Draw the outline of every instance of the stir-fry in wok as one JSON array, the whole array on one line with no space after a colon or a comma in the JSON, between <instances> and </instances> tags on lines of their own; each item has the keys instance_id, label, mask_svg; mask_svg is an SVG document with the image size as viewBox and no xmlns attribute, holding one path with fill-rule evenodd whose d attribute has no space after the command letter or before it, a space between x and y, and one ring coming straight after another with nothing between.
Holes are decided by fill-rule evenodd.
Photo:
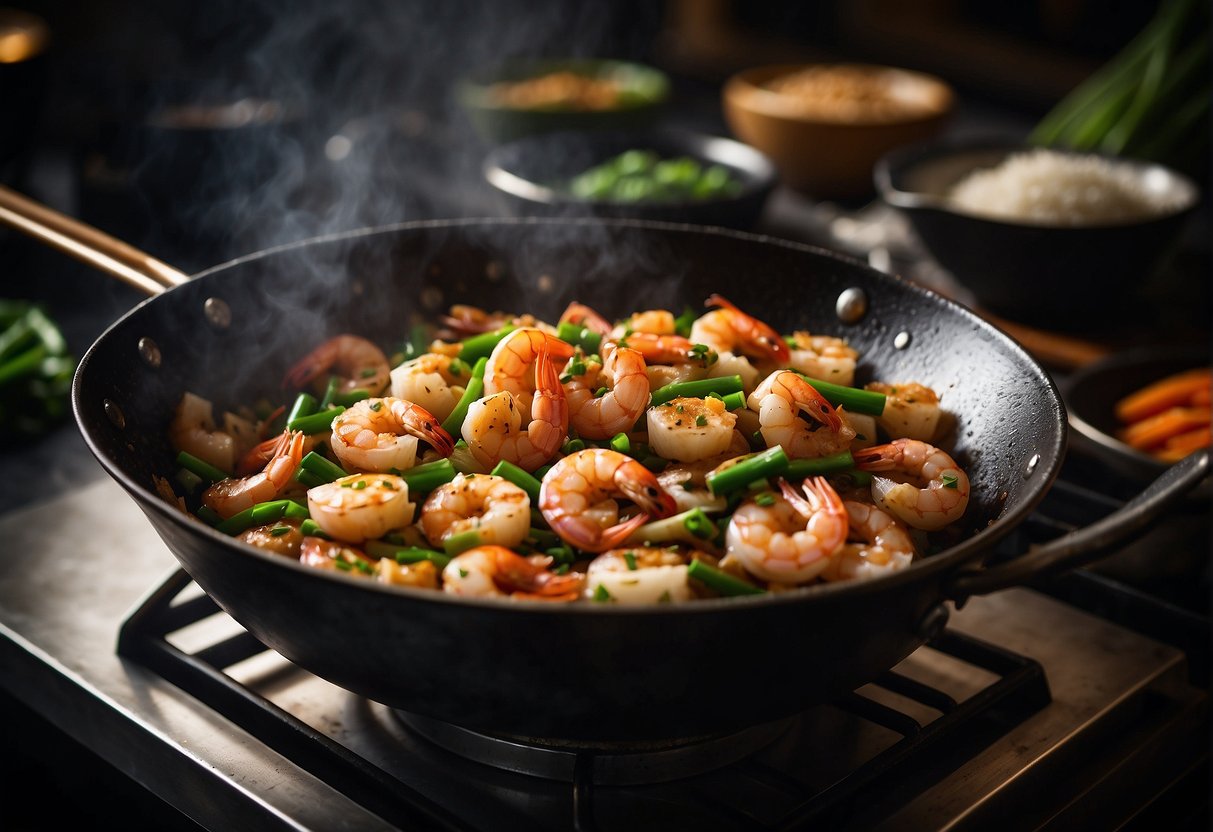
<instances>
[{"instance_id":1,"label":"stir-fry in wok","mask_svg":"<svg viewBox=\"0 0 1213 832\"><path fill-rule=\"evenodd\" d=\"M331 338L301 358L282 381L291 399L275 410L249 405L215 423L210 402L186 392L169 429L180 467L175 483L159 482L162 494L222 532L320 569L459 595L637 604L781 591L814 582L874 578L906 567L965 513L969 480L948 453L932 444L940 430L940 398L924 385L900 378L853 388L858 353L839 338L802 332L782 334L715 294L704 314L643 311L613 325L587 306L571 303L557 324L457 305L434 332L418 333L392 361L374 344L352 333Z\"/></svg>"}]
</instances>

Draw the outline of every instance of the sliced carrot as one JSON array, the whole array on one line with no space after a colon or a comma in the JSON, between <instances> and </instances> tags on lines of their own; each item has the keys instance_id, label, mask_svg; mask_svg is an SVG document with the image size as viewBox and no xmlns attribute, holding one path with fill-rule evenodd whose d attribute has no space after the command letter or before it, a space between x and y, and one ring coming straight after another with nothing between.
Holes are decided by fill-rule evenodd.
<instances>
[{"instance_id":1,"label":"sliced carrot","mask_svg":"<svg viewBox=\"0 0 1213 832\"><path fill-rule=\"evenodd\" d=\"M1176 462L1185 457L1197 449L1213 445L1213 429L1207 426L1172 437L1163 448L1152 452L1155 457L1166 462Z\"/></svg>"},{"instance_id":2,"label":"sliced carrot","mask_svg":"<svg viewBox=\"0 0 1213 832\"><path fill-rule=\"evenodd\" d=\"M1115 405L1115 414L1122 423L1132 423L1162 412L1170 408L1189 404L1193 396L1199 393L1205 396L1208 402L1209 390L1213 383L1213 374L1209 368L1201 368L1176 374L1153 383L1122 399Z\"/></svg>"},{"instance_id":3,"label":"sliced carrot","mask_svg":"<svg viewBox=\"0 0 1213 832\"><path fill-rule=\"evenodd\" d=\"M1122 430L1118 435L1125 443L1139 450L1148 450L1162 445L1172 437L1200 427L1209 425L1213 412L1208 408L1173 407L1163 412L1138 421Z\"/></svg>"},{"instance_id":4,"label":"sliced carrot","mask_svg":"<svg viewBox=\"0 0 1213 832\"><path fill-rule=\"evenodd\" d=\"M1190 406L1202 406L1207 407L1213 405L1213 386L1209 386L1200 388L1193 392L1189 402Z\"/></svg>"}]
</instances>

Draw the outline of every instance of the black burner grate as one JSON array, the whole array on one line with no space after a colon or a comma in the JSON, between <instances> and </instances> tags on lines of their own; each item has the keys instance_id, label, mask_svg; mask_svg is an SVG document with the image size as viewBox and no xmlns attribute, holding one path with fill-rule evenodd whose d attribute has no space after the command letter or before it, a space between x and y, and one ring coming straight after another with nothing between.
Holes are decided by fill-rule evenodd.
<instances>
[{"instance_id":1,"label":"black burner grate","mask_svg":"<svg viewBox=\"0 0 1213 832\"><path fill-rule=\"evenodd\" d=\"M493 809L482 809L511 789L543 792L543 800L524 797L513 807L527 814L537 805L561 819L534 828L567 828L570 819L579 830L623 828L635 817L661 818L664 828L727 829L862 828L879 819L872 812L888 812L951 771L1051 700L1043 668L1035 661L954 631L944 631L927 646L973 674L989 676L991 682L960 699L937 687L893 670L836 702L813 708L791 719L783 734L760 751L716 770L661 785L620 787L596 785L594 753L576 752L570 785L496 770L427 746L426 753L443 754L443 766L462 766L462 790L454 803L415 787L282 708L227 673L231 667L269 650L245 631L187 651L171 643L168 637L221 611L205 594L179 599L193 581L180 570L154 591L123 625L117 651L183 689L279 753L391 824L409 828L468 829L492 825ZM881 737L871 754L847 754L847 768L838 771L829 765L838 756L828 744ZM564 788L564 807L553 806L552 792ZM484 795L471 794L482 783Z\"/></svg>"}]
</instances>

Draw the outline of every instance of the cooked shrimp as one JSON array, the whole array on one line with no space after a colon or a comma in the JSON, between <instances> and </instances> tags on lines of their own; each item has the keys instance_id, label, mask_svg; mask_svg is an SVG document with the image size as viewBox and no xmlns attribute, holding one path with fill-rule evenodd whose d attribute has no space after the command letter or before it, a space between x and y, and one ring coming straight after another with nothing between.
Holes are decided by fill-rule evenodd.
<instances>
[{"instance_id":1,"label":"cooked shrimp","mask_svg":"<svg viewBox=\"0 0 1213 832\"><path fill-rule=\"evenodd\" d=\"M939 396L930 388L915 382L892 384L874 382L866 385L864 389L885 394L886 398L885 408L877 420L891 438L908 438L926 442L931 440L937 431L941 416Z\"/></svg>"},{"instance_id":2,"label":"cooked shrimp","mask_svg":"<svg viewBox=\"0 0 1213 832\"><path fill-rule=\"evenodd\" d=\"M329 541L319 537L309 536L304 538L301 544L299 558L302 564L313 568L342 571L353 575L367 577L375 575L377 570L375 565L361 550L338 541Z\"/></svg>"},{"instance_id":3,"label":"cooked shrimp","mask_svg":"<svg viewBox=\"0 0 1213 832\"><path fill-rule=\"evenodd\" d=\"M465 475L460 473L451 482L441 485L430 494L420 510L420 524L428 542L439 548L448 537L465 532L476 531L482 544L496 544L508 547L516 546L526 538L530 528L530 499L523 489L501 477L481 474Z\"/></svg>"},{"instance_id":4,"label":"cooked shrimp","mask_svg":"<svg viewBox=\"0 0 1213 832\"><path fill-rule=\"evenodd\" d=\"M531 409L531 400L538 386L540 367L552 361L565 361L574 354L574 347L559 338L535 328L521 328L509 334L496 345L487 362L484 378L484 392L487 397L503 391L512 394L514 403L524 412L529 413Z\"/></svg>"},{"instance_id":5,"label":"cooked shrimp","mask_svg":"<svg viewBox=\"0 0 1213 832\"><path fill-rule=\"evenodd\" d=\"M297 520L284 519L276 522L251 528L238 535L237 539L261 549L298 559L304 536L300 530Z\"/></svg>"},{"instance_id":6,"label":"cooked shrimp","mask_svg":"<svg viewBox=\"0 0 1213 832\"><path fill-rule=\"evenodd\" d=\"M612 450L600 449L584 449L558 460L544 477L540 495L540 510L553 531L572 546L589 552L602 552L615 547L652 516L665 517L673 513L676 507L673 499L661 486L654 474L634 459ZM596 522L586 513L593 507L621 496L630 498L642 511L631 519L606 527Z\"/></svg>"},{"instance_id":7,"label":"cooked shrimp","mask_svg":"<svg viewBox=\"0 0 1213 832\"><path fill-rule=\"evenodd\" d=\"M612 328L610 323L602 316L589 306L576 301L571 301L559 319L559 323L569 323L581 326L599 335L606 336L610 334Z\"/></svg>"},{"instance_id":8,"label":"cooked shrimp","mask_svg":"<svg viewBox=\"0 0 1213 832\"><path fill-rule=\"evenodd\" d=\"M571 378L564 388L571 425L581 437L589 439L607 439L621 432L630 431L644 412L649 401L650 393L645 361L639 352L609 343L604 346L604 360L602 364L593 363L587 364L587 373ZM595 391L604 386L608 389L599 397Z\"/></svg>"},{"instance_id":9,"label":"cooked shrimp","mask_svg":"<svg viewBox=\"0 0 1213 832\"><path fill-rule=\"evenodd\" d=\"M781 583L803 583L816 577L828 566L830 557L845 541L848 529L847 513L839 496L822 476L803 482L801 494L785 481L779 480L782 497L776 496L770 506L760 505L752 499L743 503L734 514L726 532L727 553L739 559L747 571L761 578Z\"/></svg>"},{"instance_id":10,"label":"cooked shrimp","mask_svg":"<svg viewBox=\"0 0 1213 832\"><path fill-rule=\"evenodd\" d=\"M664 602L680 602L690 600L694 597L687 578L688 559L675 549L639 546L609 550L599 555L589 564L586 576L585 597L601 602L611 602L623 604L646 604Z\"/></svg>"},{"instance_id":11,"label":"cooked shrimp","mask_svg":"<svg viewBox=\"0 0 1213 832\"><path fill-rule=\"evenodd\" d=\"M379 538L388 532L405 526L412 522L416 504L409 501L408 484L403 478L390 474L377 473L350 475L310 489L306 496L311 517L327 535L335 539L352 543Z\"/></svg>"},{"instance_id":12,"label":"cooked shrimp","mask_svg":"<svg viewBox=\"0 0 1213 832\"><path fill-rule=\"evenodd\" d=\"M256 445L241 457L235 468L235 474L239 477L249 476L260 470L275 456L281 439L280 435L266 439ZM318 434L304 436L302 451L305 455L316 447L323 435Z\"/></svg>"},{"instance_id":13,"label":"cooked shrimp","mask_svg":"<svg viewBox=\"0 0 1213 832\"><path fill-rule=\"evenodd\" d=\"M855 431L843 421L831 404L803 378L791 371L775 371L761 383L748 399L749 408L759 414L760 430L768 447L781 446L790 457L801 458L825 456L846 450L855 436ZM801 411L823 425L825 429L811 430L807 422L799 416Z\"/></svg>"},{"instance_id":14,"label":"cooked shrimp","mask_svg":"<svg viewBox=\"0 0 1213 832\"><path fill-rule=\"evenodd\" d=\"M813 378L845 386L852 386L859 353L842 339L830 336L813 335L805 331L795 331L790 338L790 353L786 366Z\"/></svg>"},{"instance_id":15,"label":"cooked shrimp","mask_svg":"<svg viewBox=\"0 0 1213 832\"><path fill-rule=\"evenodd\" d=\"M390 396L410 401L433 414L439 420L445 420L455 408L471 375L451 356L434 353L427 353L400 365L390 371ZM453 363L458 372L453 372Z\"/></svg>"},{"instance_id":16,"label":"cooked shrimp","mask_svg":"<svg viewBox=\"0 0 1213 832\"><path fill-rule=\"evenodd\" d=\"M235 440L232 435L217 428L214 420L212 403L208 400L186 391L177 406L169 426L169 439L174 449L188 453L225 471L233 471L237 457Z\"/></svg>"},{"instance_id":17,"label":"cooked shrimp","mask_svg":"<svg viewBox=\"0 0 1213 832\"><path fill-rule=\"evenodd\" d=\"M329 339L302 358L289 370L284 379L283 386L290 388L301 388L331 371L342 379L338 391L366 390L373 396L382 392L388 386L391 367L386 356L375 344L359 336L344 334Z\"/></svg>"},{"instance_id":18,"label":"cooked shrimp","mask_svg":"<svg viewBox=\"0 0 1213 832\"><path fill-rule=\"evenodd\" d=\"M911 481L898 482L879 476L873 477L872 494L877 504L914 528L931 531L939 529L959 519L964 513L969 498L969 482L967 476L947 453L924 442L911 439L897 439L890 443L853 452L856 467L870 472L895 473Z\"/></svg>"},{"instance_id":19,"label":"cooked shrimp","mask_svg":"<svg viewBox=\"0 0 1213 832\"><path fill-rule=\"evenodd\" d=\"M204 504L226 519L259 503L273 500L294 482L293 477L303 456L303 433L287 431L280 436L274 452L262 471L247 477L225 479L212 485L203 493L202 500Z\"/></svg>"},{"instance_id":20,"label":"cooked shrimp","mask_svg":"<svg viewBox=\"0 0 1213 832\"><path fill-rule=\"evenodd\" d=\"M692 462L720 455L729 447L733 439L736 416L727 410L722 399L714 398L697 398L680 397L650 408L646 412L649 444L660 457L681 462Z\"/></svg>"},{"instance_id":21,"label":"cooked shrimp","mask_svg":"<svg viewBox=\"0 0 1213 832\"><path fill-rule=\"evenodd\" d=\"M721 307L702 316L693 323L690 338L692 342L705 344L719 352L740 353L763 360L775 362L780 366L786 366L789 358L789 349L783 338L769 325L745 313L720 295L712 294L704 305Z\"/></svg>"},{"instance_id":22,"label":"cooked shrimp","mask_svg":"<svg viewBox=\"0 0 1213 832\"><path fill-rule=\"evenodd\" d=\"M532 472L554 456L561 446L568 431L568 406L555 368L547 358L545 349L536 363L538 387L530 402L530 422L522 430L522 414L513 394L505 390L470 404L462 429L462 434L473 457L486 468L491 468L503 459Z\"/></svg>"},{"instance_id":23,"label":"cooked shrimp","mask_svg":"<svg viewBox=\"0 0 1213 832\"><path fill-rule=\"evenodd\" d=\"M407 586L426 589L438 589L438 569L432 561L424 560L413 563L401 564L390 558L384 557L379 559L376 568L376 577L379 582L400 586Z\"/></svg>"},{"instance_id":24,"label":"cooked shrimp","mask_svg":"<svg viewBox=\"0 0 1213 832\"><path fill-rule=\"evenodd\" d=\"M472 597L492 597L506 595L516 598L556 601L573 601L579 597L584 578L580 573L557 575L542 565L519 555L504 546L484 545L472 548L454 557L443 570L443 591L453 594Z\"/></svg>"},{"instance_id":25,"label":"cooked shrimp","mask_svg":"<svg viewBox=\"0 0 1213 832\"><path fill-rule=\"evenodd\" d=\"M728 503L725 497L712 494L706 486L706 476L724 463L750 452L749 444L738 430L733 430L729 445L722 454L694 462L676 463L667 466L657 474L658 481L674 500L679 512L697 508L707 511L723 511Z\"/></svg>"},{"instance_id":26,"label":"cooked shrimp","mask_svg":"<svg viewBox=\"0 0 1213 832\"><path fill-rule=\"evenodd\" d=\"M426 441L444 458L453 452L454 442L435 416L417 404L393 397L367 399L357 402L333 419L331 442L332 448L340 463L348 469L367 472L404 471L415 465L418 439Z\"/></svg>"},{"instance_id":27,"label":"cooked shrimp","mask_svg":"<svg viewBox=\"0 0 1213 832\"><path fill-rule=\"evenodd\" d=\"M914 544L908 532L895 517L871 504L846 500L843 504L848 514L850 539L859 542L847 542L831 556L829 564L821 574L822 580L831 581L874 578L904 568L912 562L915 552Z\"/></svg>"}]
</instances>

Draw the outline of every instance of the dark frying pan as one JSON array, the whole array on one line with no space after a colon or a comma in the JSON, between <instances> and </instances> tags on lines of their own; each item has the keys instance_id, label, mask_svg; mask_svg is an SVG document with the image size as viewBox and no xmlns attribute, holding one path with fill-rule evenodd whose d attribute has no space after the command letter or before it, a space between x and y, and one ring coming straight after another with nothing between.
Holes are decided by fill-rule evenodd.
<instances>
[{"instance_id":1,"label":"dark frying pan","mask_svg":"<svg viewBox=\"0 0 1213 832\"><path fill-rule=\"evenodd\" d=\"M981 566L992 545L1028 515L1058 471L1065 442L1064 412L1050 377L1012 340L960 306L842 257L789 242L735 232L644 222L491 220L422 222L342 234L272 249L210 269L133 309L99 338L80 362L73 391L74 412L89 445L107 471L132 495L185 569L236 620L291 661L351 691L402 710L505 735L596 741L637 741L711 734L776 719L851 690L910 654L945 623L947 603L1076 565L1142 527L1208 470L1207 454L1177 466L1114 518L1003 565ZM401 338L413 320L462 301L490 308L528 309L550 320L574 297L615 315L637 308L697 306L715 290L784 331L800 328L844 335L863 355L859 379L918 380L940 391L958 422L948 443L972 480L972 499L957 543L882 581L809 587L778 595L640 608L463 600L322 572L236 542L183 515L155 494L152 477L170 475L175 465L164 433L175 403L185 388L224 404L272 393L290 362L326 336L355 330L386 345ZM863 299L861 315L847 303L842 323L835 308L838 298Z\"/></svg>"}]
</instances>

